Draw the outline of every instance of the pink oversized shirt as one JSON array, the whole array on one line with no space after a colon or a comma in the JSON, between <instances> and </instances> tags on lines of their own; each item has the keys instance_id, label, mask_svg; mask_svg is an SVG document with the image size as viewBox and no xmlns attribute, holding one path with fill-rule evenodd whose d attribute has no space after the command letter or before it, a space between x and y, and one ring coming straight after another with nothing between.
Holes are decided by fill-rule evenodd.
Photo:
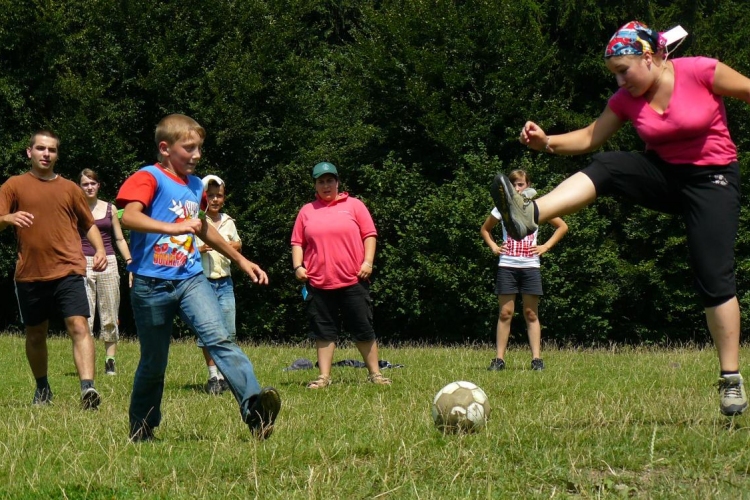
<instances>
[{"instance_id":1,"label":"pink oversized shirt","mask_svg":"<svg viewBox=\"0 0 750 500\"><path fill-rule=\"evenodd\" d=\"M618 90L609 100L608 106L621 120L632 122L639 136L646 144L646 149L655 151L660 158L671 164L726 165L737 160L737 152L728 130L726 112L722 97L713 93L713 84L717 60L703 57L673 58L674 76L674 89L668 106L662 115L657 113L642 96L634 97L624 88Z\"/></svg>"},{"instance_id":2,"label":"pink oversized shirt","mask_svg":"<svg viewBox=\"0 0 750 500\"><path fill-rule=\"evenodd\" d=\"M358 284L358 273L364 260L364 239L377 235L375 225L367 208L359 199L349 197L348 193L339 193L337 199L328 204L319 199L303 206L297 216L293 229L291 241L292 246L300 246L303 250L303 261L311 285L316 288L325 289L336 289Z\"/></svg>"}]
</instances>

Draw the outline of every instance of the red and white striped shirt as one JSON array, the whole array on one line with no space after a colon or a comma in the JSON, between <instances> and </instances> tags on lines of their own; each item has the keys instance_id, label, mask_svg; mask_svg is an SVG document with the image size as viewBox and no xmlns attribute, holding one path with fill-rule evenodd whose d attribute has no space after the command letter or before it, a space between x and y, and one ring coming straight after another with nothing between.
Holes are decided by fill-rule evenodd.
<instances>
[{"instance_id":1,"label":"red and white striped shirt","mask_svg":"<svg viewBox=\"0 0 750 500\"><path fill-rule=\"evenodd\" d=\"M506 251L501 254L499 258L498 266L502 267L523 268L536 268L540 267L540 261L539 256L531 254L531 248L537 244L537 230L518 241L509 236L502 222L500 213L497 208L493 208L491 215L499 221L503 230L503 240L506 245Z\"/></svg>"}]
</instances>

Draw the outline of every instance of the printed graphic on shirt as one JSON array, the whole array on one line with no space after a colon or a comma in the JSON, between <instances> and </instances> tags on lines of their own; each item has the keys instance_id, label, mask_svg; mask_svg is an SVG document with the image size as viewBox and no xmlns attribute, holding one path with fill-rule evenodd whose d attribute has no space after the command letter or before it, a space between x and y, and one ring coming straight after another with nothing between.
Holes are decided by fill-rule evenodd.
<instances>
[{"instance_id":1,"label":"printed graphic on shirt","mask_svg":"<svg viewBox=\"0 0 750 500\"><path fill-rule=\"evenodd\" d=\"M507 247L506 255L516 257L535 257L531 251L531 247L535 245L536 233L532 233L523 238L522 240L518 241L512 238L508 237L505 242Z\"/></svg>"},{"instance_id":2,"label":"printed graphic on shirt","mask_svg":"<svg viewBox=\"0 0 750 500\"><path fill-rule=\"evenodd\" d=\"M157 241L153 249L153 264L158 266L175 267L183 266L194 253L195 247L195 236L191 234L186 234L177 236L162 235ZM185 201L184 205L181 201L172 200L172 205L169 210L175 214L175 219L171 222L179 223L189 219L197 218L199 213L200 208L198 203L191 201Z\"/></svg>"}]
</instances>

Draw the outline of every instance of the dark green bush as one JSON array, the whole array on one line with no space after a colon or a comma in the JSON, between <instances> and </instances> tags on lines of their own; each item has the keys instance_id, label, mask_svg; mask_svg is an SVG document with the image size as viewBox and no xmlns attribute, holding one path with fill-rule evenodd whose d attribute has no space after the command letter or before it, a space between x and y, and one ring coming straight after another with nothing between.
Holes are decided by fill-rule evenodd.
<instances>
[{"instance_id":1,"label":"dark green bush","mask_svg":"<svg viewBox=\"0 0 750 500\"><path fill-rule=\"evenodd\" d=\"M310 167L323 159L339 165L344 187L369 205L380 233L373 285L378 333L388 340L493 341L497 309L492 289L496 262L479 237L479 228L492 206L487 188L496 171L526 167L542 193L587 164L588 156L564 158L527 151L516 142L519 129L530 118L554 133L586 125L599 114L617 85L602 63L603 46L618 26L635 17L664 30L680 23L691 33L677 54L714 56L750 75L750 56L741 2L569 0L555 1L236 0L156 2L141 0L71 0L64 2L5 2L0 5L0 180L28 169L24 148L29 132L41 126L53 127L63 138L58 172L72 179L84 167L96 168L105 182L103 197L112 198L123 179L154 158L153 127L164 114L183 111L208 128L201 173L217 173L229 183L228 212L237 218L245 253L268 271L272 284L264 289L237 278L238 330L244 338L290 341L304 338L307 328L297 285L290 271L289 234L298 209L313 197ZM540 307L545 337L562 343L649 342L705 340L703 313L692 290L681 221L611 200L602 200L566 220L571 232L542 262L546 293ZM741 152L741 169L746 173L749 113L745 103L727 101L731 130ZM748 307L748 213L744 208L737 248L739 298ZM14 238L8 230L0 236L1 288L4 297L13 297ZM643 145L628 126L605 147L610 149L641 150ZM0 304L0 327L17 324L16 301ZM123 329L132 334L132 317L125 297L122 314Z\"/></svg>"}]
</instances>

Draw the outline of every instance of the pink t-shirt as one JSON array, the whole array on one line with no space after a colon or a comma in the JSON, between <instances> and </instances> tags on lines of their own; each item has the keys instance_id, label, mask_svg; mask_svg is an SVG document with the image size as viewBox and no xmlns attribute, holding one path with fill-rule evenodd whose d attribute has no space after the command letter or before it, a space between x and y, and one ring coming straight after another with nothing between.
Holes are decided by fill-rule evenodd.
<instances>
[{"instance_id":1,"label":"pink t-shirt","mask_svg":"<svg viewBox=\"0 0 750 500\"><path fill-rule=\"evenodd\" d=\"M620 89L609 99L608 106L622 121L631 121L640 137L646 144L646 149L655 151L660 158L671 164L726 165L737 160L737 151L728 131L726 112L722 97L713 93L713 84L717 60L703 57L673 58L674 76L674 89L668 106L662 115L657 113L642 96L634 97L625 89Z\"/></svg>"},{"instance_id":2,"label":"pink t-shirt","mask_svg":"<svg viewBox=\"0 0 750 500\"><path fill-rule=\"evenodd\" d=\"M303 250L303 260L311 286L322 289L335 289L353 285L359 282L357 275L364 260L364 238L378 235L373 220L366 206L358 199L349 197L348 193L340 193L338 199L328 204L319 199L303 206L297 216L293 229L291 241L292 246L300 246Z\"/></svg>"}]
</instances>

